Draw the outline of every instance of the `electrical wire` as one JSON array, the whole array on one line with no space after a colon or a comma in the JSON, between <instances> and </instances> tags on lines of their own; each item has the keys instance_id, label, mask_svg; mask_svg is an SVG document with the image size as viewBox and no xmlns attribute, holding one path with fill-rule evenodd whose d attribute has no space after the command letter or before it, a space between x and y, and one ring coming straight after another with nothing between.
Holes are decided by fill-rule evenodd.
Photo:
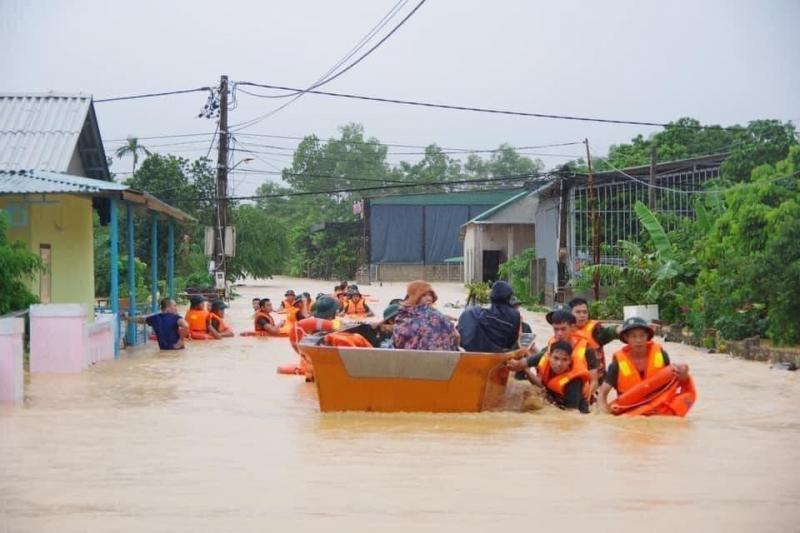
<instances>
[{"instance_id":1,"label":"electrical wire","mask_svg":"<svg viewBox=\"0 0 800 533\"><path fill-rule=\"evenodd\" d=\"M118 101L122 101L140 99L157 97L184 94L205 91L211 91L212 87L200 87L198 88L152 93L105 98L92 100L95 103L104 103Z\"/></svg>"},{"instance_id":2,"label":"electrical wire","mask_svg":"<svg viewBox=\"0 0 800 533\"><path fill-rule=\"evenodd\" d=\"M416 6L388 33L374 45L358 58L340 71L334 74L329 70L330 75L321 80L319 80L303 91L298 89L294 90L299 92L292 99L273 110L265 114L245 122L232 126L233 131L237 131L254 125L274 115L287 107L307 93L309 89L314 89L322 86L334 80L350 70L364 60L385 42L409 20L422 6L427 0L420 0Z\"/></svg>"},{"instance_id":3,"label":"electrical wire","mask_svg":"<svg viewBox=\"0 0 800 533\"><path fill-rule=\"evenodd\" d=\"M674 124L659 122L641 121L590 117L556 114L538 113L458 105L379 97L307 89L304 93L340 98L431 108L450 110L477 112L483 113L526 117L614 124L660 127L680 127L690 129L719 128L724 130L729 129L742 130L741 126L724 127L699 125L695 126ZM288 91L296 91L302 89L278 85L265 84L243 81L238 81L239 85L251 86Z\"/></svg>"},{"instance_id":4,"label":"electrical wire","mask_svg":"<svg viewBox=\"0 0 800 533\"><path fill-rule=\"evenodd\" d=\"M684 190L661 186L647 182L629 174L606 161L607 165L617 172L631 180L650 188L681 194L720 194L726 192L736 185L730 187L717 189ZM777 177L764 180L768 182L795 177L800 174L800 170L799 170L791 174ZM590 150L593 156L595 156L594 152Z\"/></svg>"}]
</instances>

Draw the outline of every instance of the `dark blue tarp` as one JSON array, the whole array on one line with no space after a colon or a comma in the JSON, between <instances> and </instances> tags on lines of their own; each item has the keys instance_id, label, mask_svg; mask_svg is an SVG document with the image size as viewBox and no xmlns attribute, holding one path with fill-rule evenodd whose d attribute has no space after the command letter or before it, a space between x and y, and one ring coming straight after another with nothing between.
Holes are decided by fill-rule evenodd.
<instances>
[{"instance_id":1,"label":"dark blue tarp","mask_svg":"<svg viewBox=\"0 0 800 533\"><path fill-rule=\"evenodd\" d=\"M370 263L422 263L424 258L423 253L423 206L379 205L372 208L370 212L370 231L369 235L370 253Z\"/></svg>"},{"instance_id":2,"label":"dark blue tarp","mask_svg":"<svg viewBox=\"0 0 800 533\"><path fill-rule=\"evenodd\" d=\"M445 259L463 255L463 244L459 239L460 226L492 206L482 205L373 205L370 209L369 227L370 243L370 263L410 263L443 264Z\"/></svg>"},{"instance_id":3,"label":"dark blue tarp","mask_svg":"<svg viewBox=\"0 0 800 533\"><path fill-rule=\"evenodd\" d=\"M443 263L445 259L452 257L463 255L463 245L458 238L461 225L469 220L469 206L450 205L452 206L425 206L425 264L436 264Z\"/></svg>"}]
</instances>

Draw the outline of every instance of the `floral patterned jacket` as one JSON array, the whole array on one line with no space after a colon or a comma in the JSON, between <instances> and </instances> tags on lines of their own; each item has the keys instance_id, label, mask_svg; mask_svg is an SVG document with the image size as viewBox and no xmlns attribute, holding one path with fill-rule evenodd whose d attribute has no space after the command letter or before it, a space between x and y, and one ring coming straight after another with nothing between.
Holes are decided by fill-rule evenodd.
<instances>
[{"instance_id":1,"label":"floral patterned jacket","mask_svg":"<svg viewBox=\"0 0 800 533\"><path fill-rule=\"evenodd\" d=\"M415 306L403 305L396 318L392 340L393 347L397 349L426 350L458 351L457 333L454 326L447 317L429 305L421 305Z\"/></svg>"}]
</instances>

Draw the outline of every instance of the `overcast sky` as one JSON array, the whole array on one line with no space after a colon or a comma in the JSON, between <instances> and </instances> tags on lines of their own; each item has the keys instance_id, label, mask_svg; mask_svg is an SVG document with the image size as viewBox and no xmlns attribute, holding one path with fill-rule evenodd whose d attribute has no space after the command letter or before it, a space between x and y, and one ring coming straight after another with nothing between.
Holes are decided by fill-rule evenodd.
<instances>
[{"instance_id":1,"label":"overcast sky","mask_svg":"<svg viewBox=\"0 0 800 533\"><path fill-rule=\"evenodd\" d=\"M428 0L413 17L365 61L324 87L330 91L532 112L663 122L690 115L705 123L736 124L763 117L800 121L800 1L500 1ZM0 92L85 92L98 98L217 85L221 73L234 80L307 87L340 59L396 4L398 0L324 1L140 1L136 2L0 0ZM297 136L315 133L326 139L345 123L359 122L381 142L486 149L507 142L518 147L589 139L595 153L604 154L609 146L658 129L426 109L306 95L279 113L241 132ZM109 154L120 138L213 132L214 122L196 117L207 99L202 92L179 96L96 104L101 131ZM212 137L143 140L143 145L189 157L205 155ZM242 122L266 112L283 102L240 95L230 122ZM581 154L578 146L533 151L560 155L541 157L549 167ZM288 156L263 154L248 167L271 170L287 166ZM264 178L251 174L234 176L235 194L251 193ZM294 140L249 138L253 142L293 148ZM410 0L382 32L382 36L418 2ZM130 161L122 160L112 170L130 170ZM394 155L389 160L414 159L414 155ZM192 141L198 143L160 147L156 145ZM260 151L292 152L260 147Z\"/></svg>"}]
</instances>

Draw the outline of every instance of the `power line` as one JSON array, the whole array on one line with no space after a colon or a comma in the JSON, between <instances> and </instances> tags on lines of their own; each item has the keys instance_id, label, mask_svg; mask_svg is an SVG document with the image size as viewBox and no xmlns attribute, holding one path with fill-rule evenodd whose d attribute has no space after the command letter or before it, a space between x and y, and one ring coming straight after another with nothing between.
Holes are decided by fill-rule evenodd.
<instances>
[{"instance_id":1,"label":"power line","mask_svg":"<svg viewBox=\"0 0 800 533\"><path fill-rule=\"evenodd\" d=\"M101 103L139 99L191 93L198 92L212 91L212 87L199 87L199 88L151 93L106 98L93 100L94 103Z\"/></svg>"},{"instance_id":2,"label":"power line","mask_svg":"<svg viewBox=\"0 0 800 533\"><path fill-rule=\"evenodd\" d=\"M656 185L640 179L627 173L611 164L610 162L606 161L606 162L612 169L633 181L650 188L681 194L720 194L725 192L736 186L736 185L730 187L717 189L708 189L686 190L678 189ZM794 177L800 174L800 170L799 170L791 174L768 179L768 182ZM595 155L593 151L592 153L593 157Z\"/></svg>"},{"instance_id":3,"label":"power line","mask_svg":"<svg viewBox=\"0 0 800 533\"><path fill-rule=\"evenodd\" d=\"M503 181L526 181L535 178L546 178L541 181L548 181L552 179L550 173L529 173L524 175L474 179L445 181L429 182L421 182L398 184L392 185L390 184L379 186L328 190L324 191L299 191L281 194L257 195L227 198L230 200L253 200L278 197L317 195L323 194L328 195L344 193L392 189L410 188L431 186L435 187L442 186L446 187L456 185L483 183L489 183Z\"/></svg>"},{"instance_id":4,"label":"power line","mask_svg":"<svg viewBox=\"0 0 800 533\"><path fill-rule=\"evenodd\" d=\"M249 127L274 115L284 109L303 96L310 89L314 89L324 85L339 77L353 68L366 58L379 47L404 25L406 21L412 17L427 0L420 0L416 6L386 35L368 50L358 58L340 71L316 82L306 89L301 91L291 100L283 104L277 108L259 117L233 126L234 131ZM342 61L337 66L330 70L326 75L343 63ZM397 4L393 9L397 9ZM367 43L362 39L365 45ZM386 22L389 20L385 18Z\"/></svg>"},{"instance_id":5,"label":"power line","mask_svg":"<svg viewBox=\"0 0 800 533\"><path fill-rule=\"evenodd\" d=\"M435 103L418 101L359 95L348 93L341 93L308 89L306 93L333 97L421 107L505 115L564 120L630 125L660 127L664 128L668 126L695 129L712 128L741 130L740 126L725 127L715 126L694 126L656 122L615 119L553 114L527 112L479 107ZM237 84L279 90L290 91L301 90L293 87L257 83L244 81L239 81Z\"/></svg>"}]
</instances>

